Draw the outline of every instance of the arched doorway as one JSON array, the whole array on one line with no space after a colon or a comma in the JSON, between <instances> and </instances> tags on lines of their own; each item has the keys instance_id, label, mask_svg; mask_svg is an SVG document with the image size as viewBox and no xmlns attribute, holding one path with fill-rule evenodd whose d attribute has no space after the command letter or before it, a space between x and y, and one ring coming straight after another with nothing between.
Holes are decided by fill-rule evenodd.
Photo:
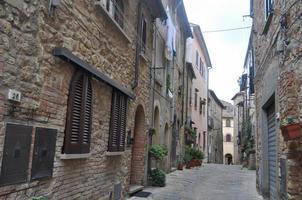
<instances>
[{"instance_id":1,"label":"arched doorway","mask_svg":"<svg viewBox=\"0 0 302 200\"><path fill-rule=\"evenodd\" d=\"M225 164L229 165L233 164L233 156L230 154L226 154L225 157Z\"/></svg>"},{"instance_id":2,"label":"arched doorway","mask_svg":"<svg viewBox=\"0 0 302 200\"><path fill-rule=\"evenodd\" d=\"M163 164L163 169L167 172L169 172L169 167L170 169L169 163L170 165L169 159L169 155L170 151L169 147L171 146L169 140L170 142L169 137L169 127L168 123L165 124L164 133L164 137L163 144L168 150L168 154L165 158Z\"/></svg>"},{"instance_id":3,"label":"arched doorway","mask_svg":"<svg viewBox=\"0 0 302 200\"><path fill-rule=\"evenodd\" d=\"M145 172L145 144L146 140L145 127L145 115L143 107L140 104L137 108L135 115L134 137L134 142L132 148L131 172L130 179L130 184L133 185L143 185Z\"/></svg>"},{"instance_id":4,"label":"arched doorway","mask_svg":"<svg viewBox=\"0 0 302 200\"><path fill-rule=\"evenodd\" d=\"M154 112L154 123L155 135L153 135L152 140L152 144L160 144L160 120L159 109L156 105Z\"/></svg>"}]
</instances>

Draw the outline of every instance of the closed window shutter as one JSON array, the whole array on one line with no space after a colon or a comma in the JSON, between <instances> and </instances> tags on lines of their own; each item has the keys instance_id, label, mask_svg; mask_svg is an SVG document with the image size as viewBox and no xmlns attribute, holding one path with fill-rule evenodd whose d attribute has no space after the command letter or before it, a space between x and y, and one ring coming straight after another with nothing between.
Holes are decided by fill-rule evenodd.
<instances>
[{"instance_id":1,"label":"closed window shutter","mask_svg":"<svg viewBox=\"0 0 302 200\"><path fill-rule=\"evenodd\" d=\"M127 100L125 96L123 96L125 95L121 96L121 105L120 112L121 110L120 116L121 120L120 118L120 138L119 151L124 151L125 143L126 127L126 111L127 105L126 107Z\"/></svg>"},{"instance_id":2,"label":"closed window shutter","mask_svg":"<svg viewBox=\"0 0 302 200\"><path fill-rule=\"evenodd\" d=\"M90 79L85 73L78 72L74 77L71 83L69 98L68 111L68 116L66 128L66 132L64 146L64 153L71 154L89 153L90 143L91 125L92 103L92 88Z\"/></svg>"},{"instance_id":3,"label":"closed window shutter","mask_svg":"<svg viewBox=\"0 0 302 200\"><path fill-rule=\"evenodd\" d=\"M84 103L83 117L82 124L83 124L82 139L82 153L89 153L90 145L90 137L91 129L92 103L92 89L91 82L87 76L85 78L85 99L83 99Z\"/></svg>"},{"instance_id":4,"label":"closed window shutter","mask_svg":"<svg viewBox=\"0 0 302 200\"><path fill-rule=\"evenodd\" d=\"M113 152L118 151L124 151L125 147L126 126L126 122L127 102L127 97L119 92L113 90L112 99L111 114L109 138L108 150Z\"/></svg>"}]
</instances>

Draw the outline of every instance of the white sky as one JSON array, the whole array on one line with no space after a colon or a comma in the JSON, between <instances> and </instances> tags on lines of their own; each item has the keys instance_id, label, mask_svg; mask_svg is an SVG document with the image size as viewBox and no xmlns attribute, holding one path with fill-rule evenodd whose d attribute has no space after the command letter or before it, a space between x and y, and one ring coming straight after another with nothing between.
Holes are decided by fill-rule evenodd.
<instances>
[{"instance_id":1,"label":"white sky","mask_svg":"<svg viewBox=\"0 0 302 200\"><path fill-rule=\"evenodd\" d=\"M243 29L234 31L214 33L203 33L206 42L213 68L210 71L209 88L214 90L214 91L219 98L232 103L231 98L239 91L239 87L237 83L238 78L242 74L244 61L249 37L250 29ZM250 26L252 22L251 18L247 17L243 18L243 15L249 15L249 0L184 0L187 14L190 22L200 25L202 31L207 31L225 29Z\"/></svg>"}]
</instances>

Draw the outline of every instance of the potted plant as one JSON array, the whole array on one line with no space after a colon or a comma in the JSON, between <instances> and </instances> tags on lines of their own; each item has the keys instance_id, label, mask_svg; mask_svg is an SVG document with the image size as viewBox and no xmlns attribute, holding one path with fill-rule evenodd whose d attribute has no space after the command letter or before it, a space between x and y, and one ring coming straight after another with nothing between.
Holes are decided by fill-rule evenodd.
<instances>
[{"instance_id":1,"label":"potted plant","mask_svg":"<svg viewBox=\"0 0 302 200\"><path fill-rule=\"evenodd\" d=\"M301 124L298 119L291 117L286 117L281 123L281 131L285 141L291 140L302 137L301 130Z\"/></svg>"},{"instance_id":2,"label":"potted plant","mask_svg":"<svg viewBox=\"0 0 302 200\"><path fill-rule=\"evenodd\" d=\"M178 158L177 165L177 169L179 170L183 170L184 164L183 160L181 157L179 160Z\"/></svg>"},{"instance_id":3,"label":"potted plant","mask_svg":"<svg viewBox=\"0 0 302 200\"><path fill-rule=\"evenodd\" d=\"M152 186L163 187L166 185L166 176L165 172L164 172L161 170L157 168L156 168L151 171L150 175L152 182Z\"/></svg>"}]
</instances>

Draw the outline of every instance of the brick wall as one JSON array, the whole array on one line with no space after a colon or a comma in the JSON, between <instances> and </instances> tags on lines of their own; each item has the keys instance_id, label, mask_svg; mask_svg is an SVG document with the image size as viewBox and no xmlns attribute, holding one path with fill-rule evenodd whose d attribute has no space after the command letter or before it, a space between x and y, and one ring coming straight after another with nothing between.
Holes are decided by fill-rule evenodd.
<instances>
[{"instance_id":1,"label":"brick wall","mask_svg":"<svg viewBox=\"0 0 302 200\"><path fill-rule=\"evenodd\" d=\"M76 67L53 56L54 47L65 47L74 54L110 77L124 87L130 89L134 79L134 65L136 37L137 1L129 1L125 4L126 16L130 24L125 36L112 22L100 7L95 6L94 1L72 0L64 0L56 10L55 15L51 17L48 11L48 1L0 1L0 140L0 155L2 155L5 131L4 127L7 122L27 124L34 126L48 127L58 129L53 177L43 181L36 181L1 187L0 192L0 199L22 199L34 196L45 195L51 199L108 199L112 193L114 184L121 183L123 188L123 196L125 197L130 182L131 148L127 149L122 156L106 156L109 132L112 87L95 79L92 80L93 94L93 106L91 144L90 148L91 156L86 159L64 160L60 159L63 144L66 119L67 104L70 82ZM150 99L149 84L151 58L141 63L139 81L139 86L134 91L136 99L129 102L128 106L126 131L134 132L134 118L137 106L141 104L145 110L145 114L149 112ZM22 101L12 113L11 109L13 104L6 99L7 93L10 88L19 90L22 94ZM147 131L150 121L149 116L146 115L146 122L143 129ZM152 34L149 32L148 47L152 47ZM29 113L31 109L35 110L34 115L29 117ZM147 20L151 21L151 17L147 15ZM130 37L130 42L126 37Z\"/></svg>"},{"instance_id":2,"label":"brick wall","mask_svg":"<svg viewBox=\"0 0 302 200\"><path fill-rule=\"evenodd\" d=\"M267 23L264 16L264 0L260 1L254 1L254 23L253 42L255 54L256 76L256 102L257 120L256 124L257 128L256 136L257 156L257 185L259 190L265 193L265 178L267 171L262 167L265 160L263 146L265 145L263 138L265 131L263 125L264 118L262 107L268 99L271 94L275 93L276 112L280 113L280 121L277 121L278 163L277 168L277 174L279 174L280 158L283 157L287 158L287 193L288 199L302 199L301 149L300 148L302 140L297 138L295 141L284 141L283 137L279 128L281 121L290 116L296 118L301 122L301 82L302 78L301 73L301 53L302 55L301 47L302 41L300 29L302 8L300 1L274 1L274 9L271 22L268 27L267 33L263 33L264 28ZM280 193L281 177L277 176L277 189ZM281 25L283 15L286 18Z\"/></svg>"}]
</instances>

